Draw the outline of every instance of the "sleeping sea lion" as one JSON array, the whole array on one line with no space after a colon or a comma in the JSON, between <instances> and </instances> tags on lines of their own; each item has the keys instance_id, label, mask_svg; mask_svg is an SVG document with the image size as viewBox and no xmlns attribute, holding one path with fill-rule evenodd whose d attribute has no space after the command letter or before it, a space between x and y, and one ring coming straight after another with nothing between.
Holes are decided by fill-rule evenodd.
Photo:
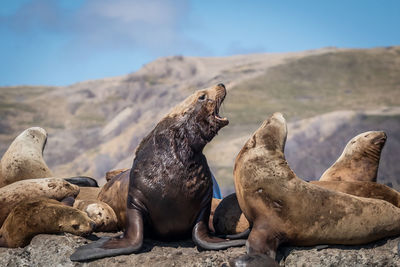
<instances>
[{"instance_id":1,"label":"sleeping sea lion","mask_svg":"<svg viewBox=\"0 0 400 267\"><path fill-rule=\"evenodd\" d=\"M323 244L337 244L356 245L363 244L383 238L400 234L400 209L388 202L375 199L362 198L325 189L299 179L289 166L285 159L284 150L287 134L287 128L285 118L279 112L267 119L246 143L237 156L234 169L235 186L237 198L240 206L247 219L253 224L246 246L249 256L260 254L264 254L274 259L278 245L286 242L293 245L308 246ZM244 266L251 260L237 259L233 264Z\"/></svg>"},{"instance_id":2,"label":"sleeping sea lion","mask_svg":"<svg viewBox=\"0 0 400 267\"><path fill-rule=\"evenodd\" d=\"M48 233L50 234L66 232L78 235L88 235L93 231L95 224L85 213L79 210L62 204L54 199L32 199L21 202L13 209L5 221L0 230L0 247L6 247L13 248L27 246L31 240L35 235Z\"/></svg>"},{"instance_id":3,"label":"sleeping sea lion","mask_svg":"<svg viewBox=\"0 0 400 267\"><path fill-rule=\"evenodd\" d=\"M79 187L69 183L60 178L43 178L39 179L31 179L19 181L11 184L4 187L0 188L0 225L2 225L10 212L19 203L34 198L48 198L58 200L60 201L68 197L76 197L79 192Z\"/></svg>"},{"instance_id":4,"label":"sleeping sea lion","mask_svg":"<svg viewBox=\"0 0 400 267\"><path fill-rule=\"evenodd\" d=\"M155 126L153 130L143 139L136 150L136 155L130 172L127 199L125 232L122 237L107 240L103 238L97 242L79 248L70 258L74 261L82 261L137 252L141 250L145 232L155 238L170 240L191 236L196 245L205 249L222 249L233 246L240 246L244 244L244 240L226 240L209 235L208 223L210 212L213 190L211 174L206 158L202 152L206 144L211 141L220 129L228 124L228 120L219 116L219 108L226 95L226 90L224 84L220 84L211 88L197 91L177 106Z\"/></svg>"},{"instance_id":5,"label":"sleeping sea lion","mask_svg":"<svg viewBox=\"0 0 400 267\"><path fill-rule=\"evenodd\" d=\"M368 131L360 134L350 140L345 147L343 152L333 165L323 173L319 180L322 181L367 181L376 182L381 153L387 138L386 134L381 131Z\"/></svg>"},{"instance_id":6,"label":"sleeping sea lion","mask_svg":"<svg viewBox=\"0 0 400 267\"><path fill-rule=\"evenodd\" d=\"M95 222L96 226L94 229L95 232L102 232L117 231L118 229L117 225L118 225L117 217L114 211L110 206L103 202L98 200L76 200L73 207L82 211L86 213L90 219L91 219Z\"/></svg>"},{"instance_id":7,"label":"sleeping sea lion","mask_svg":"<svg viewBox=\"0 0 400 267\"><path fill-rule=\"evenodd\" d=\"M46 164L43 158L43 151L45 147L47 139L47 133L43 128L37 127L33 127L26 130L16 137L3 156L0 162L0 187L2 187L17 181L26 179L39 178L52 177L53 175L51 171Z\"/></svg>"}]
</instances>

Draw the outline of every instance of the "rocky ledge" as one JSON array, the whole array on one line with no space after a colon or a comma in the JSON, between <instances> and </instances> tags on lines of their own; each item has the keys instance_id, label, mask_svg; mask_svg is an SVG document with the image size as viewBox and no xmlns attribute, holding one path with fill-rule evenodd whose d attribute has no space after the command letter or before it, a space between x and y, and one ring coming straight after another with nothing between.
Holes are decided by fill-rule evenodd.
<instances>
[{"instance_id":1,"label":"rocky ledge","mask_svg":"<svg viewBox=\"0 0 400 267\"><path fill-rule=\"evenodd\" d=\"M27 247L14 249L0 248L0 266L100 266L218 266L229 265L229 261L245 253L245 247L227 249L222 251L198 251L192 241L168 242L160 242L152 240L145 240L144 251L138 254L108 258L84 263L71 262L69 258L75 248L88 242L87 239L69 234L60 235L37 235ZM363 246L331 246L326 248L322 246L314 247L300 247L282 246L278 252L278 259L281 266L400 266L400 259L398 251L399 238L386 239ZM91 236L90 239L95 240L97 236ZM106 234L95 234L100 237Z\"/></svg>"}]
</instances>

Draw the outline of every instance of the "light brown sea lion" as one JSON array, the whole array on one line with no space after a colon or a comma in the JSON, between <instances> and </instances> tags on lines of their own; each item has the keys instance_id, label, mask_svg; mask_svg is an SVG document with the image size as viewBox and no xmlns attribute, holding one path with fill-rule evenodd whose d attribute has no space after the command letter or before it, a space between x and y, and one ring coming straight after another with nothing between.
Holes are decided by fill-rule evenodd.
<instances>
[{"instance_id":1,"label":"light brown sea lion","mask_svg":"<svg viewBox=\"0 0 400 267\"><path fill-rule=\"evenodd\" d=\"M27 245L35 235L47 233L52 234L66 232L78 235L86 235L91 233L95 227L95 223L83 212L79 210L62 204L55 200L41 198L20 202L11 212L0 229L0 247L10 247L8 248L23 247Z\"/></svg>"},{"instance_id":2,"label":"light brown sea lion","mask_svg":"<svg viewBox=\"0 0 400 267\"><path fill-rule=\"evenodd\" d=\"M400 208L400 193L393 189L385 185L373 182L361 181L309 181L313 184L331 190L345 193L361 197L379 199L386 201Z\"/></svg>"},{"instance_id":3,"label":"light brown sea lion","mask_svg":"<svg viewBox=\"0 0 400 267\"><path fill-rule=\"evenodd\" d=\"M47 132L43 129L39 127L33 127L26 130L16 137L3 156L0 162L0 187L2 187L17 181L27 179L48 177L52 177L53 175L43 159L43 151L45 147L47 138Z\"/></svg>"},{"instance_id":4,"label":"light brown sea lion","mask_svg":"<svg viewBox=\"0 0 400 267\"><path fill-rule=\"evenodd\" d=\"M249 256L256 254L265 254L274 259L277 247L281 244L287 242L293 245L308 246L322 244L337 244L356 245L371 242L386 237L400 234L400 209L386 201L358 197L343 193L325 189L299 179L289 166L285 159L284 150L287 134L287 128L285 120L281 113L276 113L267 119L246 143L239 153L235 162L234 173L236 193L239 204L246 217L253 225L246 245ZM238 259L235 264L240 264L244 267L249 260Z\"/></svg>"},{"instance_id":5,"label":"light brown sea lion","mask_svg":"<svg viewBox=\"0 0 400 267\"><path fill-rule=\"evenodd\" d=\"M151 235L155 238L170 240L191 236L196 245L205 249L222 249L233 246L239 246L244 244L244 240L226 240L210 235L208 226L213 190L213 184L210 170L205 157L202 152L206 144L211 141L220 129L228 124L228 120L219 116L219 108L226 95L226 90L224 84L220 84L211 88L197 91L177 106L155 126L153 130L143 139L136 150L136 155L130 172L126 212L126 224L123 237L114 239L103 239L80 248L69 258L74 261L82 261L124 254L129 254L141 251L144 235Z\"/></svg>"},{"instance_id":6,"label":"light brown sea lion","mask_svg":"<svg viewBox=\"0 0 400 267\"><path fill-rule=\"evenodd\" d=\"M78 196L77 194L76 200L97 200L99 194L102 188L96 187L80 187L79 190L80 190Z\"/></svg>"},{"instance_id":7,"label":"light brown sea lion","mask_svg":"<svg viewBox=\"0 0 400 267\"><path fill-rule=\"evenodd\" d=\"M343 152L333 165L323 173L319 180L322 181L367 181L376 182L381 152L383 148L387 138L385 133L381 131L370 131L359 134L350 140L345 147Z\"/></svg>"},{"instance_id":8,"label":"light brown sea lion","mask_svg":"<svg viewBox=\"0 0 400 267\"><path fill-rule=\"evenodd\" d=\"M71 184L60 178L42 178L40 179L31 179L19 181L11 184L4 187L0 188L0 225L2 225L4 221L13 208L21 201L26 201L33 198L38 198L42 197L47 198L58 200L60 201L70 196L75 197L79 194L79 187L75 185Z\"/></svg>"},{"instance_id":9,"label":"light brown sea lion","mask_svg":"<svg viewBox=\"0 0 400 267\"><path fill-rule=\"evenodd\" d=\"M116 231L118 230L117 223L118 225L117 217L114 211L110 206L105 203L98 200L76 200L73 207L78 209L84 212L95 222L96 226L94 231L99 232L103 232Z\"/></svg>"},{"instance_id":10,"label":"light brown sea lion","mask_svg":"<svg viewBox=\"0 0 400 267\"><path fill-rule=\"evenodd\" d=\"M130 171L130 168L123 168L121 169L112 170L107 172L106 173L106 180L107 182L111 180L114 177L118 175L123 172L128 171Z\"/></svg>"}]
</instances>

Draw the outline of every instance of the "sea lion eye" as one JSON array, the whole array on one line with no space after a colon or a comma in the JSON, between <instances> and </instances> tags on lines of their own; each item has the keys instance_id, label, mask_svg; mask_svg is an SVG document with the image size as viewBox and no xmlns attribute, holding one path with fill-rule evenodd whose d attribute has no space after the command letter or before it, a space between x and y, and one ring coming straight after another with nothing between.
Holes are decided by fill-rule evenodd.
<instances>
[{"instance_id":1,"label":"sea lion eye","mask_svg":"<svg viewBox=\"0 0 400 267\"><path fill-rule=\"evenodd\" d=\"M202 94L198 99L200 101L202 101L206 99L206 94Z\"/></svg>"}]
</instances>

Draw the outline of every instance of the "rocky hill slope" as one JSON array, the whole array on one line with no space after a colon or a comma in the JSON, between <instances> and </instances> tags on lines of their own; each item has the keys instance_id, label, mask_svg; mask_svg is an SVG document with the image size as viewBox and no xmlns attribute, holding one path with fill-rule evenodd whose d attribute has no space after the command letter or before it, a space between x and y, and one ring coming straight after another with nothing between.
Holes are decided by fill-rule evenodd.
<instances>
[{"instance_id":1,"label":"rocky hill slope","mask_svg":"<svg viewBox=\"0 0 400 267\"><path fill-rule=\"evenodd\" d=\"M4 152L14 137L24 129L33 126L42 126L50 133L44 157L56 175L89 175L103 182L105 172L114 168L129 167L132 162L135 148L144 136L168 110L195 90L222 82L226 84L229 92L222 110L231 123L205 148L209 163L226 194L233 189L232 168L235 156L247 138L267 116L276 111L283 112L289 122L289 138L286 151L289 162L298 175L306 179L318 178L321 173L335 161L350 138L363 131L384 129L388 134L388 141L384 149L378 179L399 189L398 176L400 168L396 161L400 146L400 135L398 130L400 126L400 46L365 50L327 48L319 50L293 53L244 55L220 58L168 57L149 63L137 72L123 76L83 82L66 87L41 87L21 86L0 88L0 154Z\"/></svg>"}]
</instances>

